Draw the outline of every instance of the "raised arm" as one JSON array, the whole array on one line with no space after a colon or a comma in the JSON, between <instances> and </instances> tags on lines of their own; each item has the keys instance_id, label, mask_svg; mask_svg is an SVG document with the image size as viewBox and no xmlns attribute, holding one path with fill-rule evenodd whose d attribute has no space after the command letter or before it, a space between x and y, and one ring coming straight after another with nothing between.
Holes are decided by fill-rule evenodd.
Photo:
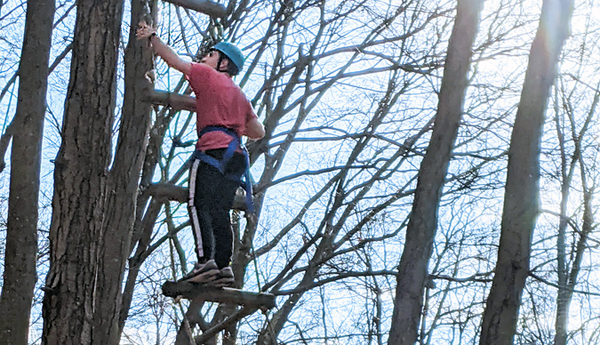
<instances>
[{"instance_id":1,"label":"raised arm","mask_svg":"<svg viewBox=\"0 0 600 345\"><path fill-rule=\"evenodd\" d=\"M143 22L139 22L136 34L137 40L145 39L149 39L152 46L156 54L160 56L169 66L181 72L186 75L189 75L191 71L191 63L180 58L178 54L176 53L157 36L156 29Z\"/></svg>"}]
</instances>

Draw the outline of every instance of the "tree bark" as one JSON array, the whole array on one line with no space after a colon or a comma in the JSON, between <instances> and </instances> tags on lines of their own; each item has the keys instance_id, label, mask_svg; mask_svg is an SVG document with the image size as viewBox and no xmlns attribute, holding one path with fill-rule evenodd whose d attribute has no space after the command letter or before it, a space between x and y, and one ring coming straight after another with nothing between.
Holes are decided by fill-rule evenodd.
<instances>
[{"instance_id":1,"label":"tree bark","mask_svg":"<svg viewBox=\"0 0 600 345\"><path fill-rule=\"evenodd\" d=\"M143 100L154 86L144 77L147 72L153 69L153 54L147 41L138 41L135 36L136 26L132 25L129 34L129 42L125 52L125 90L119 135L113 166L109 175L107 202L100 245L102 251L98 265L98 286L104 287L97 294L101 300L115 302L105 304L102 308L98 308L95 316L96 328L100 330L110 330L102 343L118 345L122 329L120 321L122 302L122 284L126 262L131 251L131 242L135 219L138 190L143 160L148 141L148 136L151 123L151 104ZM136 23L142 20L153 22L147 1L138 0L132 2L131 22ZM123 310L125 316L128 310Z\"/></svg>"},{"instance_id":2,"label":"tree bark","mask_svg":"<svg viewBox=\"0 0 600 345\"><path fill-rule=\"evenodd\" d=\"M49 56L55 4L54 0L28 0L27 6L25 32L19 71L20 78L17 108L13 125L13 140L11 156L10 190L8 210L6 244L2 293L0 297L0 344L27 344L28 340L30 312L36 280L38 203L40 176L41 151L46 103L47 79L49 67Z\"/></svg>"},{"instance_id":3,"label":"tree bark","mask_svg":"<svg viewBox=\"0 0 600 345\"><path fill-rule=\"evenodd\" d=\"M594 221L593 202L593 188L589 188L587 184L587 170L583 155L581 155L581 140L576 140L571 165L567 168L567 156L562 143L561 148L562 165L561 208L557 241L557 265L558 289L556 303L555 332L554 345L566 345L567 343L570 306L581 266L583 256L588 248L587 240L593 228ZM572 183L576 165L580 167L581 188L583 192L583 222L575 250L569 253L572 258L570 272L566 261L567 257L566 231L568 224L567 208L569 201L569 193ZM600 98L600 93L596 93L593 103L586 121L589 121ZM581 138L587 127L586 125L576 139ZM557 127L560 137L560 127Z\"/></svg>"},{"instance_id":4,"label":"tree bark","mask_svg":"<svg viewBox=\"0 0 600 345\"><path fill-rule=\"evenodd\" d=\"M587 241L593 229L594 214L592 204L592 191L583 185L584 191L584 208L583 223L580 235L576 246L574 258L571 270L568 275L565 285L559 285L557 301L557 310L556 315L554 345L567 345L569 317L569 310L581 265L585 253L588 246Z\"/></svg>"},{"instance_id":5,"label":"tree bark","mask_svg":"<svg viewBox=\"0 0 600 345\"><path fill-rule=\"evenodd\" d=\"M423 297L425 284L428 277L428 264L432 251L436 231L438 207L453 146L456 138L461 117L465 94L468 84L467 76L472 55L472 47L478 29L479 17L484 0L459 0L456 19L449 41L448 52L439 97L438 107L431 140L426 154L421 165L413 204L412 215L408 224L405 247L400 261L397 281L396 296L388 344L411 345L417 341L419 323L423 306Z\"/></svg>"},{"instance_id":6,"label":"tree bark","mask_svg":"<svg viewBox=\"0 0 600 345\"><path fill-rule=\"evenodd\" d=\"M509 154L507 179L501 227L501 237L495 274L484 314L480 341L480 345L512 344L516 328L522 293L529 270L529 265L532 237L539 210L539 164L540 146L545 112L550 91L556 75L556 67L563 44L568 34L568 26L572 11L573 0L544 0L539 26L531 48L529 62L511 139Z\"/></svg>"},{"instance_id":7,"label":"tree bark","mask_svg":"<svg viewBox=\"0 0 600 345\"><path fill-rule=\"evenodd\" d=\"M55 179L52 221L50 231L50 268L47 276L42 315L44 319L42 344L109 344L105 340L114 334L110 326L103 326L104 320L95 320L103 314L97 310L111 304L105 298L103 270L102 261L108 253L101 245L107 245L111 239L103 230L107 220L106 206L111 194L107 192L109 185L107 168L111 162L111 149L116 93L116 79L119 41L123 8L122 0L80 1L77 6L77 15L72 52L71 75L66 98L62 134L62 142L55 164Z\"/></svg>"}]
</instances>

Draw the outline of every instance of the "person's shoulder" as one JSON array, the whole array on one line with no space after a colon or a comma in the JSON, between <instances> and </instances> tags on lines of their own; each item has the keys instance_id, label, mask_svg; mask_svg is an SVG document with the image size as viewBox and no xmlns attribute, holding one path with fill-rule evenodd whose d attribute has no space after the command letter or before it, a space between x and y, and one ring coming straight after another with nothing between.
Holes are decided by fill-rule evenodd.
<instances>
[{"instance_id":1,"label":"person's shoulder","mask_svg":"<svg viewBox=\"0 0 600 345\"><path fill-rule=\"evenodd\" d=\"M213 69L203 63L196 62L192 62L191 65L192 66L191 69L192 73L208 73Z\"/></svg>"},{"instance_id":2,"label":"person's shoulder","mask_svg":"<svg viewBox=\"0 0 600 345\"><path fill-rule=\"evenodd\" d=\"M209 66L205 64L196 62L192 62L190 74L187 78L190 82L198 87L198 83L203 84L208 84L206 83L214 84L219 78L219 73Z\"/></svg>"},{"instance_id":3,"label":"person's shoulder","mask_svg":"<svg viewBox=\"0 0 600 345\"><path fill-rule=\"evenodd\" d=\"M250 102L250 100L241 87L230 78L229 77L231 87L234 91L239 97L247 102Z\"/></svg>"}]
</instances>

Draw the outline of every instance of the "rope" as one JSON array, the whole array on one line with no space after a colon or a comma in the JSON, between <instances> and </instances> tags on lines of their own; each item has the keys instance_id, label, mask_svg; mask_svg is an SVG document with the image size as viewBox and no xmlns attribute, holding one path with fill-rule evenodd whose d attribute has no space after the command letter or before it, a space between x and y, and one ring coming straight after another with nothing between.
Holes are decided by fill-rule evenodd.
<instances>
[{"instance_id":1,"label":"rope","mask_svg":"<svg viewBox=\"0 0 600 345\"><path fill-rule=\"evenodd\" d=\"M252 240L251 245L251 247L253 258L255 273L257 281L258 292L261 292L261 286L258 272L257 259L255 253L253 242Z\"/></svg>"}]
</instances>

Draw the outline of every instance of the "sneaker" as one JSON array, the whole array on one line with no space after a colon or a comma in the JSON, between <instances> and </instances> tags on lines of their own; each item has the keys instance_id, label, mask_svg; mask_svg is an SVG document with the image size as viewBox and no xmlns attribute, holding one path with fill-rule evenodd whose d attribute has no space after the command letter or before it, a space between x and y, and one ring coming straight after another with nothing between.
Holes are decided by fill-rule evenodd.
<instances>
[{"instance_id":1,"label":"sneaker","mask_svg":"<svg viewBox=\"0 0 600 345\"><path fill-rule=\"evenodd\" d=\"M218 275L215 279L205 285L209 286L219 288L232 286L234 283L234 275L232 270L231 267L227 266L218 271Z\"/></svg>"},{"instance_id":2,"label":"sneaker","mask_svg":"<svg viewBox=\"0 0 600 345\"><path fill-rule=\"evenodd\" d=\"M179 282L183 281L202 284L210 282L214 280L219 276L220 272L214 260L211 259L205 263L196 263L193 270L178 281Z\"/></svg>"}]
</instances>

